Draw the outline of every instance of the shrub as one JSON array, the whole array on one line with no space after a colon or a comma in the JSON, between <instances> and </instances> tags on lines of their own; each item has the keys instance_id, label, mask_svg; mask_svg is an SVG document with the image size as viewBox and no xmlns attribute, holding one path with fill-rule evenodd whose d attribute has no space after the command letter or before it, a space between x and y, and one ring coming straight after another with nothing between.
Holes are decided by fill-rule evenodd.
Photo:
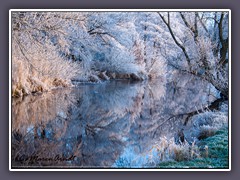
<instances>
[{"instance_id":1,"label":"shrub","mask_svg":"<svg viewBox=\"0 0 240 180\"><path fill-rule=\"evenodd\" d=\"M71 85L71 79L78 74L79 70L78 64L69 62L60 58L61 57L49 60L49 57L45 57L45 59L38 59L37 54L35 58L31 59L31 63L23 59L20 59L21 55L17 56L19 57L13 56L12 65L12 96L17 97L28 94L36 92L40 92L47 91L56 87L65 87Z\"/></svg>"}]
</instances>

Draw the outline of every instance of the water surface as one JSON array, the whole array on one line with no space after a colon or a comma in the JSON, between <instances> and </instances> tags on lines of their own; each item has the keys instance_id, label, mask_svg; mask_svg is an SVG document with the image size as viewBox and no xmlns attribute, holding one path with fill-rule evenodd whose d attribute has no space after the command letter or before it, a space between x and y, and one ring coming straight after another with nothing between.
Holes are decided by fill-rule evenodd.
<instances>
[{"instance_id":1,"label":"water surface","mask_svg":"<svg viewBox=\"0 0 240 180\"><path fill-rule=\"evenodd\" d=\"M126 80L118 80L110 81L98 84L81 84L74 88L60 89L38 95L31 95L27 96L22 99L13 99L12 104L12 167L66 167L89 168L129 167L133 168L150 167L154 167L159 163L160 159L156 151L154 151L154 146L161 137L171 138L176 136L177 132L182 128L184 121L178 115L198 109L212 101L213 97L209 95L210 85L190 76L182 75L176 78L172 81L165 83L161 80L157 80L149 82L134 82Z\"/></svg>"}]
</instances>

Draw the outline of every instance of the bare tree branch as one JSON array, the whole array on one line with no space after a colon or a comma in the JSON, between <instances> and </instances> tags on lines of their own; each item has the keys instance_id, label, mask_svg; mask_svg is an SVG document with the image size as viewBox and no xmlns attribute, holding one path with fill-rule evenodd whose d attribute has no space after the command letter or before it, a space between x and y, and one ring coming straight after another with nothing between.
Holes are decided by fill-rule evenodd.
<instances>
[{"instance_id":1,"label":"bare tree branch","mask_svg":"<svg viewBox=\"0 0 240 180\"><path fill-rule=\"evenodd\" d=\"M168 11L168 23L165 19L161 14L161 13L158 12L158 14L161 18L167 27L171 35L171 36L178 47L181 48L181 49L183 52L185 56L188 63L189 69L191 69L190 59L188 54L184 46L183 45L179 43L174 34L170 25L170 16Z\"/></svg>"}]
</instances>

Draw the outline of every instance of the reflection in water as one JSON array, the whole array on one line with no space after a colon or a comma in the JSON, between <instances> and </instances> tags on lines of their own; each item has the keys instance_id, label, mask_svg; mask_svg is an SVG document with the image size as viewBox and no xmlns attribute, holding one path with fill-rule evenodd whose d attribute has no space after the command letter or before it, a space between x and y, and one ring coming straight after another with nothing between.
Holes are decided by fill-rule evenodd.
<instances>
[{"instance_id":1,"label":"reflection in water","mask_svg":"<svg viewBox=\"0 0 240 180\"><path fill-rule=\"evenodd\" d=\"M209 85L203 84L198 80L182 76L181 81L171 82L165 84L160 81L146 82L114 81L107 82L95 85L79 85L79 87L71 89L62 89L36 96L27 96L23 100L13 99L12 108L12 167L18 167L25 166L36 167L50 166L53 167L120 167L148 167L155 166L159 159L156 152L151 150L155 143L162 137L174 137L183 123L181 118L170 118L179 114L189 112L206 104L213 99L208 97Z\"/></svg>"}]
</instances>

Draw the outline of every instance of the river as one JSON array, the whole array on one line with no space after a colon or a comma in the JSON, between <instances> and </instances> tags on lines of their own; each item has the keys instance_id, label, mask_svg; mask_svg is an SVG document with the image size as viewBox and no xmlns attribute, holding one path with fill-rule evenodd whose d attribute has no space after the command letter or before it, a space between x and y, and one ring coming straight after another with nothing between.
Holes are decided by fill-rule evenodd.
<instances>
[{"instance_id":1,"label":"river","mask_svg":"<svg viewBox=\"0 0 240 180\"><path fill-rule=\"evenodd\" d=\"M38 95L29 95L22 98L12 100L12 166L16 168L27 167L50 167L54 168L63 167L90 168L140 168L144 167L151 168L155 167L160 162L160 158L157 152L154 148L161 137L170 138L175 137L184 124L183 119L177 115L193 111L200 108L215 99L210 95L212 87L198 79L188 75L178 75L170 81L164 82L160 79L152 81L136 82L128 80L112 80L97 84L79 84L78 87L58 89Z\"/></svg>"}]
</instances>

